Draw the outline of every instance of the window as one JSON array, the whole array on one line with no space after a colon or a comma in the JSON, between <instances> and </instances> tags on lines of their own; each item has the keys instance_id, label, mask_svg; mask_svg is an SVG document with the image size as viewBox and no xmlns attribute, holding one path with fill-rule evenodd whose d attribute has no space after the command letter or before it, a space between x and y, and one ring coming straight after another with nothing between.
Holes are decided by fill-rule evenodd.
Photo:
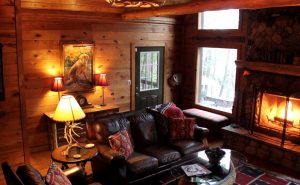
<instances>
[{"instance_id":1,"label":"window","mask_svg":"<svg viewBox=\"0 0 300 185\"><path fill-rule=\"evenodd\" d=\"M198 25L198 29L208 30L211 29L239 29L239 10L235 9L229 9L231 10L212 11L207 11L200 13L199 14Z\"/></svg>"},{"instance_id":2,"label":"window","mask_svg":"<svg viewBox=\"0 0 300 185\"><path fill-rule=\"evenodd\" d=\"M235 60L237 60L238 49L222 48L202 47L198 49L197 83L196 92L196 104L230 113L232 112L232 108L234 99L235 87L235 77L236 71Z\"/></svg>"},{"instance_id":3,"label":"window","mask_svg":"<svg viewBox=\"0 0 300 185\"><path fill-rule=\"evenodd\" d=\"M159 88L159 76L158 78L159 72L159 52L157 51L152 51L150 52L141 52L140 55L140 63L141 61L140 68L140 91L144 91L155 90Z\"/></svg>"}]
</instances>

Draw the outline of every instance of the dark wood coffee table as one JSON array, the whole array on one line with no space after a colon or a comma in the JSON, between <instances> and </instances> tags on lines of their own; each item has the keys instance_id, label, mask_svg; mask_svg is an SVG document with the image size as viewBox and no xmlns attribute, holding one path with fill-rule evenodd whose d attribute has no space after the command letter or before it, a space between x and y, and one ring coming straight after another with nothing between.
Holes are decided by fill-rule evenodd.
<instances>
[{"instance_id":1,"label":"dark wood coffee table","mask_svg":"<svg viewBox=\"0 0 300 185\"><path fill-rule=\"evenodd\" d=\"M198 156L196 159L185 164L183 165L193 164L197 163L205 167L211 171L212 172L210 175L206 175L201 177L201 183L204 185L204 184L215 185L232 185L235 181L236 175L234 163L238 162L239 163L246 160L246 157L238 152L227 149L221 149L226 152L225 156L223 158L220 162L220 165L211 165L208 160L207 155L206 157L205 151L198 152ZM194 185L198 183L194 183L190 182L191 178L186 176L179 166L179 169L178 167L173 169L172 168L174 176L179 176L180 172L184 174L179 178L178 185Z\"/></svg>"},{"instance_id":2,"label":"dark wood coffee table","mask_svg":"<svg viewBox=\"0 0 300 185\"><path fill-rule=\"evenodd\" d=\"M96 147L90 148L88 149L84 147L86 145L84 144L80 144L78 145L82 147L81 148L73 149L74 150L70 152L74 154L79 154L82 156L79 158L75 158L71 156L62 155L63 151L67 148L67 145L63 145L63 146L57 148L52 152L51 157L53 161L58 162L62 164L62 169L64 169L69 168L68 164L75 164L84 168L87 162L92 160L93 158L97 156L98 152Z\"/></svg>"}]
</instances>

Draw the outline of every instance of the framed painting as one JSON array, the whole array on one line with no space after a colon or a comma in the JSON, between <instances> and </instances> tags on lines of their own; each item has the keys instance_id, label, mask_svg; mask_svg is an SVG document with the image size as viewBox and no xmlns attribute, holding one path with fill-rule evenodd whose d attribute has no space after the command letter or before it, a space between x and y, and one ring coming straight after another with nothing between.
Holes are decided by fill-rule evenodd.
<instances>
[{"instance_id":1,"label":"framed painting","mask_svg":"<svg viewBox=\"0 0 300 185\"><path fill-rule=\"evenodd\" d=\"M71 42L73 43L67 42L69 43L62 43L62 64L64 80L64 85L67 92L75 92L73 93L80 92L93 91L94 89L93 80L93 76L94 44L93 42L79 42L81 43Z\"/></svg>"},{"instance_id":2,"label":"framed painting","mask_svg":"<svg viewBox=\"0 0 300 185\"><path fill-rule=\"evenodd\" d=\"M2 53L2 46L3 46L0 42L0 101L4 101L5 100L5 96L4 83L4 79L3 68Z\"/></svg>"}]
</instances>

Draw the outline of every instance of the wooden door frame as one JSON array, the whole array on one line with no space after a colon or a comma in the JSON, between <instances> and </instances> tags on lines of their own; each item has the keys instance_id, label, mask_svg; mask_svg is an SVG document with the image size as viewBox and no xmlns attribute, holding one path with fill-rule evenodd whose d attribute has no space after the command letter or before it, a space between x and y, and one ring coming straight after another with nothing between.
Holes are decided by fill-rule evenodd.
<instances>
[{"instance_id":1,"label":"wooden door frame","mask_svg":"<svg viewBox=\"0 0 300 185\"><path fill-rule=\"evenodd\" d=\"M167 57L169 54L167 51L167 43L165 42L160 42L154 41L152 42L146 42L148 43L142 42L132 42L130 45L130 66L131 70L130 71L131 81L130 100L130 110L135 110L135 95L136 91L135 86L136 81L135 76L136 65L135 62L135 48L138 47L164 47L164 54L163 61L164 59L163 70L163 86L162 92L163 96L162 97L162 101L164 102L166 94L165 93L165 86L167 83L167 79L165 75L166 67L166 61Z\"/></svg>"}]
</instances>

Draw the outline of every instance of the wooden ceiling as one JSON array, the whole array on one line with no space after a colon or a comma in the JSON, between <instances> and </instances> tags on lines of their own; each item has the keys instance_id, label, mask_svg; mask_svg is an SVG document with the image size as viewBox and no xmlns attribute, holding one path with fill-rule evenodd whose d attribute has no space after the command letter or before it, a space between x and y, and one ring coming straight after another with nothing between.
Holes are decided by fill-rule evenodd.
<instances>
[{"instance_id":1,"label":"wooden ceiling","mask_svg":"<svg viewBox=\"0 0 300 185\"><path fill-rule=\"evenodd\" d=\"M127 12L122 14L122 18L126 20L135 19L140 19L149 17L160 16L180 15L189 14L210 10L234 9L256 9L277 7L300 6L300 0L193 0L193 1L181 4L176 4L168 6L165 6L153 9L149 9L139 10L132 12Z\"/></svg>"},{"instance_id":2,"label":"wooden ceiling","mask_svg":"<svg viewBox=\"0 0 300 185\"><path fill-rule=\"evenodd\" d=\"M171 5L182 4L194 1L196 0L166 0L165 5L167 6Z\"/></svg>"},{"instance_id":3,"label":"wooden ceiling","mask_svg":"<svg viewBox=\"0 0 300 185\"><path fill-rule=\"evenodd\" d=\"M124 20L149 18L147 17L163 16L182 15L195 13L208 10L215 10L236 8L237 9L254 9L276 7L296 6L300 6L300 0L167 0L165 5L157 8L141 9L120 8L112 7L107 3L103 0L65 0L61 1L53 0L21 0L21 7L24 9L53 10L78 11L85 12L109 14L120 14Z\"/></svg>"}]
</instances>

